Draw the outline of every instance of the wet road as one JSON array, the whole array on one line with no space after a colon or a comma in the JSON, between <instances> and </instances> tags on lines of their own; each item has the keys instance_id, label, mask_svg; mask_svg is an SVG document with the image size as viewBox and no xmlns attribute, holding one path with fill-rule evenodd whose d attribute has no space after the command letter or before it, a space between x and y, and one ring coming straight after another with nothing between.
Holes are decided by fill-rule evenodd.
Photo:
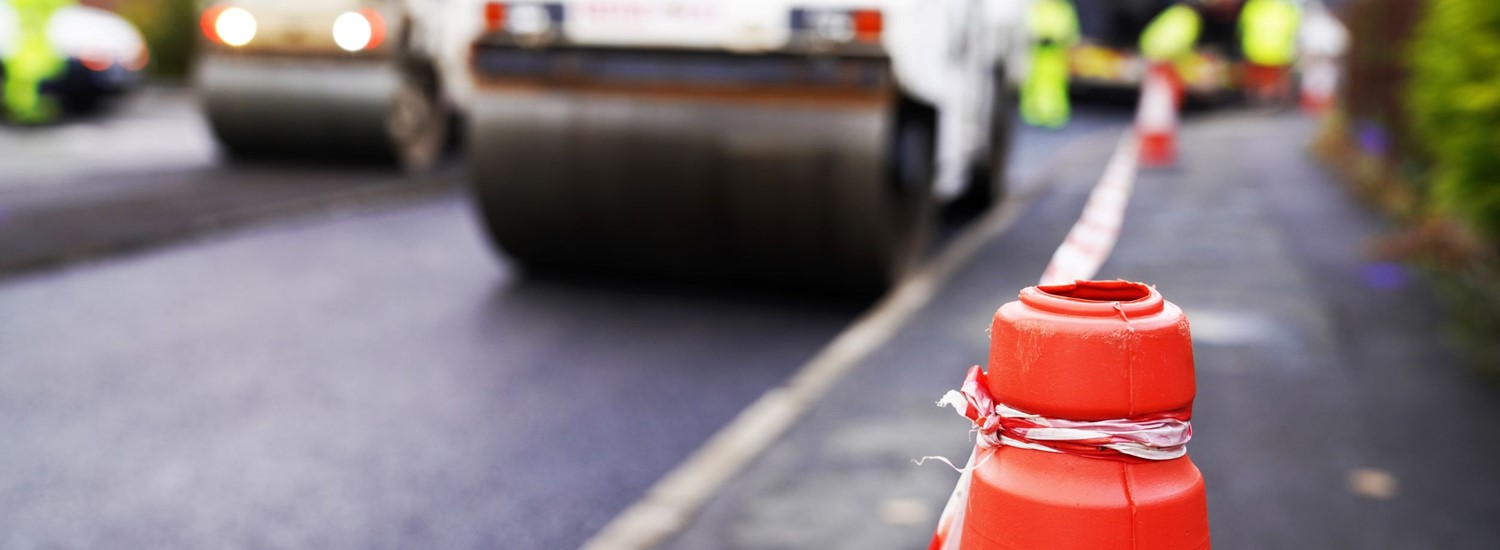
<instances>
[{"instance_id":1,"label":"wet road","mask_svg":"<svg viewBox=\"0 0 1500 550\"><path fill-rule=\"evenodd\" d=\"M9 465L0 489L11 510L0 522L5 548L61 545L79 547L476 547L553 548L573 546L763 390L779 381L842 327L857 307L807 307L764 299L522 279L490 258L465 204L447 200L349 220L283 227L13 282L0 290L0 377L25 383L6 385L0 395L15 422L5 424L0 462Z\"/></svg>"},{"instance_id":2,"label":"wet road","mask_svg":"<svg viewBox=\"0 0 1500 550\"><path fill-rule=\"evenodd\" d=\"M1 424L0 547L253 548L567 548L584 541L762 392L781 382L865 308L861 303L819 303L728 289L681 289L600 281L528 278L491 254L454 174L438 174L437 191L368 206L356 191L372 182L405 181L382 169L244 165L182 152L203 151L204 133L177 132L184 142L94 164L35 163L0 191L8 235L23 233L50 219L35 210L82 200L116 215L89 225L88 209L72 214L79 226L101 231L56 233L49 245L66 246L118 227L189 215L208 198L181 198L196 186L221 186L233 197L259 197L269 185L297 195L323 184L330 209L287 209L184 241L172 230L142 239L130 254L101 256L60 267L11 275L0 284L0 376L0 409L10 421ZM1085 114L1066 133L1024 132L1014 168L1018 181L1044 186L1048 156L1072 138L1125 121L1120 113ZM88 158L90 149L61 137L45 152L55 159ZM97 128L109 139L131 138L139 126ZM161 103L176 116L192 117L179 98ZM228 210L261 203L259 198L227 199ZM154 206L179 201L165 214Z\"/></svg>"}]
</instances>

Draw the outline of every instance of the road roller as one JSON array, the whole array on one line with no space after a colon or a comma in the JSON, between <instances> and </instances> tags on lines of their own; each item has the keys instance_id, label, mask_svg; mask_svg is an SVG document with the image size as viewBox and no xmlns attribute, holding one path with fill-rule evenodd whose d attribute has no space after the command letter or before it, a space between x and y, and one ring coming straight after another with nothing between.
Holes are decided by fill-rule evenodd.
<instances>
[{"instance_id":1,"label":"road roller","mask_svg":"<svg viewBox=\"0 0 1500 550\"><path fill-rule=\"evenodd\" d=\"M1024 56L1018 2L963 0L572 0L553 2L482 2L482 27L472 46L469 65L473 88L466 141L475 203L496 249L528 268L735 279L857 292L878 291L898 280L925 251L938 206L955 200L991 204L1001 197L1015 84L1008 76L1010 60Z\"/></svg>"},{"instance_id":2,"label":"road roller","mask_svg":"<svg viewBox=\"0 0 1500 550\"><path fill-rule=\"evenodd\" d=\"M412 172L427 168L442 154L455 106L445 94L440 61L443 19L440 0L234 0L209 5L201 11L202 50L193 76L214 134L231 156L278 154L358 156L380 154Z\"/></svg>"}]
</instances>

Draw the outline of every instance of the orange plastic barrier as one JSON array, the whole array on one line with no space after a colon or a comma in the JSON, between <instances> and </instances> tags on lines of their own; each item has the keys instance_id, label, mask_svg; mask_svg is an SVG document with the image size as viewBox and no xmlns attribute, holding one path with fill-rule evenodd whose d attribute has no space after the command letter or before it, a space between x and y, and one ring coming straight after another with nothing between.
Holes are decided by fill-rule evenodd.
<instances>
[{"instance_id":1,"label":"orange plastic barrier","mask_svg":"<svg viewBox=\"0 0 1500 550\"><path fill-rule=\"evenodd\" d=\"M1143 80L1135 123L1135 129L1138 137L1141 165L1148 167L1163 167L1175 164L1177 156L1178 111L1180 103L1179 93L1175 87L1175 69L1168 63L1157 63L1150 67Z\"/></svg>"},{"instance_id":2,"label":"orange plastic barrier","mask_svg":"<svg viewBox=\"0 0 1500 550\"><path fill-rule=\"evenodd\" d=\"M1300 104L1303 110L1308 114L1316 116L1324 114L1331 109L1336 97L1339 77L1339 68L1337 60L1333 59L1312 56L1308 56L1304 62L1301 85Z\"/></svg>"},{"instance_id":3,"label":"orange plastic barrier","mask_svg":"<svg viewBox=\"0 0 1500 550\"><path fill-rule=\"evenodd\" d=\"M1081 281L1074 284L1033 287L1022 290L1019 300L1002 305L992 320L987 385L996 402L1042 417L1086 421L1190 416L1196 389L1188 321L1180 309L1147 285L1122 281ZM1210 548L1206 500L1202 475L1186 455L1168 460L1145 460L1119 454L1106 458L1001 445L979 458L969 490L960 539L961 549L1048 550L1194 550Z\"/></svg>"}]
</instances>

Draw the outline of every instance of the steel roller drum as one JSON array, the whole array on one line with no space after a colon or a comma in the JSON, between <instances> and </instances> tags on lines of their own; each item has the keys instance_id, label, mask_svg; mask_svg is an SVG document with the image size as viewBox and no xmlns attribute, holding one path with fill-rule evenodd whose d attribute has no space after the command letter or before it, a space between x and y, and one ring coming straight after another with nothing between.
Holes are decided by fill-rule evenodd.
<instances>
[{"instance_id":1,"label":"steel roller drum","mask_svg":"<svg viewBox=\"0 0 1500 550\"><path fill-rule=\"evenodd\" d=\"M893 181L891 161L893 100L814 104L647 97L551 89L482 94L473 105L469 157L479 206L496 245L531 266L556 266L684 277L703 276L860 291L884 289L909 265L926 240L932 209L927 192L900 191Z\"/></svg>"},{"instance_id":2,"label":"steel roller drum","mask_svg":"<svg viewBox=\"0 0 1500 550\"><path fill-rule=\"evenodd\" d=\"M297 59L293 62L271 58L255 58L208 54L199 63L196 79L206 111L215 134L234 153L295 152L357 156L394 154L387 130L388 117L401 86L401 76L394 62L376 60L361 62Z\"/></svg>"}]
</instances>

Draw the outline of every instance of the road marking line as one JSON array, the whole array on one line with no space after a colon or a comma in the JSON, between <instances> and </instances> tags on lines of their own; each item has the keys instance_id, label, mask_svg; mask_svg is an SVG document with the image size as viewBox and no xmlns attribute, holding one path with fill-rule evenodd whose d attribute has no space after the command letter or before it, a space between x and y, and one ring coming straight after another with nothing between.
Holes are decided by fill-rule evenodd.
<instances>
[{"instance_id":1,"label":"road marking line","mask_svg":"<svg viewBox=\"0 0 1500 550\"><path fill-rule=\"evenodd\" d=\"M942 284L992 237L1012 227L1029 200L1019 196L990 211L962 233L936 257L860 317L803 366L782 386L769 390L716 433L581 547L586 550L639 549L656 547L684 529L707 501L734 475L742 470L810 410L832 385L893 336L912 315L928 303ZM1057 149L1034 177L1048 177L1048 167L1080 144L1092 143L1090 132Z\"/></svg>"}]
</instances>

